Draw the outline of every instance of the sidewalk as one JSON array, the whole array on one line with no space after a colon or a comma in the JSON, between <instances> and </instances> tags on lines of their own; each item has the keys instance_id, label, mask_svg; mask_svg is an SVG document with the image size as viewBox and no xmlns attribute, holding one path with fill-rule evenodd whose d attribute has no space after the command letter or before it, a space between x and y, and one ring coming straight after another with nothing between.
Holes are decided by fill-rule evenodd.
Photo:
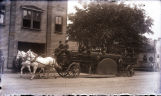
<instances>
[{"instance_id":1,"label":"sidewalk","mask_svg":"<svg viewBox=\"0 0 161 96\"><path fill-rule=\"evenodd\" d=\"M87 73L80 73L80 75L77 77L76 78L112 78L112 77L116 77L116 75L99 75L99 74L87 74ZM20 76L20 73L11 73L9 72L9 73L5 73L5 74L3 74L3 76L7 76L8 77L9 76L9 77L15 77L16 76L17 77L17 76ZM30 78L31 76L30 74L24 74L22 75L22 78L26 78L27 79L27 78ZM60 76L60 77L58 73L56 73L57 78L64 78ZM53 77L53 74L50 73L50 77L49 78L55 78ZM42 75L42 79L45 79L44 77L44 75ZM36 77L36 79L41 79ZM3 77L2 77L2 81L3 81ZM66 77L64 77L65 79ZM16 76L16 75L18 75ZM68 77L67 77L68 78ZM47 78L46 79L47 79Z\"/></svg>"},{"instance_id":2,"label":"sidewalk","mask_svg":"<svg viewBox=\"0 0 161 96\"><path fill-rule=\"evenodd\" d=\"M80 76L78 77L83 78L109 78L116 77L116 75L105 75L93 74L80 73Z\"/></svg>"}]
</instances>

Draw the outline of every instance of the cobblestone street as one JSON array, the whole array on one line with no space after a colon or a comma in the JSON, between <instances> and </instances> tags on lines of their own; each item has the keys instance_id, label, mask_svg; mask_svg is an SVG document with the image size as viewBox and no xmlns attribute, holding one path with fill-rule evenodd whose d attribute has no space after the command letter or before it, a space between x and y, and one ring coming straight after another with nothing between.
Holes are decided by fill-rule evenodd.
<instances>
[{"instance_id":1,"label":"cobblestone street","mask_svg":"<svg viewBox=\"0 0 161 96\"><path fill-rule=\"evenodd\" d=\"M158 92L159 84L159 73L157 72L136 72L134 76L132 77L119 77L107 76L103 78L98 78L98 76L90 76L86 74L82 74L78 77L80 78L72 78L70 79L58 77L57 79L52 78L48 79L36 79L32 80L25 78L20 78L20 75L18 74L4 74L2 78L2 94L50 94L59 95L74 94L72 95L79 94L105 94L128 94L126 93L133 94L154 94Z\"/></svg>"}]
</instances>

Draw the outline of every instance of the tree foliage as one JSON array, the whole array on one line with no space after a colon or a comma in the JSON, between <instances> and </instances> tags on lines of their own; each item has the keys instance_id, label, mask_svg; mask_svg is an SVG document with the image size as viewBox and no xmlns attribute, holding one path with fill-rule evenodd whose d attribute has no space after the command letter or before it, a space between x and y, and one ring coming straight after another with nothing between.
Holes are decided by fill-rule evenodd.
<instances>
[{"instance_id":1,"label":"tree foliage","mask_svg":"<svg viewBox=\"0 0 161 96\"><path fill-rule=\"evenodd\" d=\"M69 20L73 23L69 24L67 33L71 39L78 42L80 46L83 46L87 48L98 48L102 49L106 48L108 52L112 52L113 51L116 44L113 42L119 42L117 46L117 50L119 47L121 52L122 48L128 48L126 47L134 48L136 52L145 42L147 38L142 34L149 33L153 33L151 29L152 23L152 19L145 14L145 10L144 10L139 7L135 6L136 7L131 7L122 3L121 4L111 3L100 3L96 2L98 3L91 3L88 5L84 6L84 10L76 7L77 12L74 14L70 14L69 16Z\"/></svg>"}]
</instances>

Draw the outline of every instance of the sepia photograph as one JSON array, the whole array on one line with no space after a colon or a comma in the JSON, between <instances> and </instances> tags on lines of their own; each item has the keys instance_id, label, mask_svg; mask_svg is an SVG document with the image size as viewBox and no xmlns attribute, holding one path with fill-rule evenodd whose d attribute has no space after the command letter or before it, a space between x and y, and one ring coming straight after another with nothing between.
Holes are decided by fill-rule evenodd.
<instances>
[{"instance_id":1,"label":"sepia photograph","mask_svg":"<svg viewBox=\"0 0 161 96\"><path fill-rule=\"evenodd\" d=\"M71 95L123 95L161 95L161 26L161 0L0 0L0 94L1 96L37 95L35 96L46 95L62 96Z\"/></svg>"}]
</instances>

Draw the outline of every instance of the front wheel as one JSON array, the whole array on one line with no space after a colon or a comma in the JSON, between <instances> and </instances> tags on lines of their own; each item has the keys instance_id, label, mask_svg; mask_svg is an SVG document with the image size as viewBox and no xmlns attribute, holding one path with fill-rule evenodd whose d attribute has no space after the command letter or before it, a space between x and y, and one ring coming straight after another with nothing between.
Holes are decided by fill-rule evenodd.
<instances>
[{"instance_id":1,"label":"front wheel","mask_svg":"<svg viewBox=\"0 0 161 96\"><path fill-rule=\"evenodd\" d=\"M67 70L65 70L57 69L57 73L62 77L66 77L68 74Z\"/></svg>"},{"instance_id":2,"label":"front wheel","mask_svg":"<svg viewBox=\"0 0 161 96\"><path fill-rule=\"evenodd\" d=\"M75 78L79 76L80 74L80 68L79 63L73 63L70 67L68 71L68 76L71 78Z\"/></svg>"}]
</instances>

